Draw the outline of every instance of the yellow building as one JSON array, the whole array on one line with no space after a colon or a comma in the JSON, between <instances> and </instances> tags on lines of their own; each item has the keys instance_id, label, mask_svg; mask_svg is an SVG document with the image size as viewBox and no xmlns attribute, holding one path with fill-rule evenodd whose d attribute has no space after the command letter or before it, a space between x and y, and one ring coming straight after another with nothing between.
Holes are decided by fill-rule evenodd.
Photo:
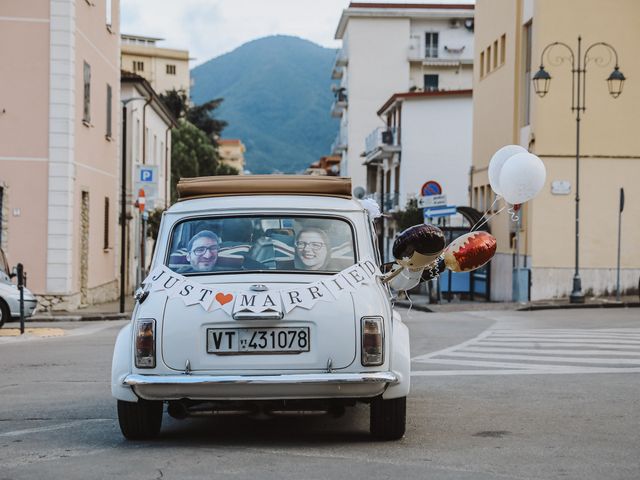
<instances>
[{"instance_id":1,"label":"yellow building","mask_svg":"<svg viewBox=\"0 0 640 480\"><path fill-rule=\"evenodd\" d=\"M158 38L121 34L121 64L122 70L135 73L146 79L157 93L163 93L170 89L184 90L189 98L190 83L189 62L189 52L185 50L180 50L156 47L156 42L164 39Z\"/></svg>"},{"instance_id":2,"label":"yellow building","mask_svg":"<svg viewBox=\"0 0 640 480\"><path fill-rule=\"evenodd\" d=\"M244 174L245 164L244 153L247 149L240 139L219 139L217 140L219 147L218 152L222 163L237 170L240 175Z\"/></svg>"},{"instance_id":3,"label":"yellow building","mask_svg":"<svg viewBox=\"0 0 640 480\"><path fill-rule=\"evenodd\" d=\"M516 225L505 211L490 222L498 241L498 253L492 264L491 296L495 300L511 300L516 247L515 239L519 236L520 265L531 272L530 300L569 296L574 289L573 280L576 267L576 112L572 110L572 69L569 49L559 45L548 50L542 61L551 78L548 93L542 98L536 95L531 79L540 68L542 51L552 42L562 42L572 49L575 61L584 59L589 46L604 41L617 51L620 69L628 79L619 98L611 98L606 80L615 68L615 57L607 47L600 45L588 50L586 68L586 111L580 112L579 243L579 274L583 294L603 294L615 290L616 279L619 190L624 187L626 203L622 217L621 286L626 291L637 288L640 275L640 258L636 250L640 237L640 140L637 121L640 104L640 63L637 49L640 44L640 1L630 0L477 0L475 14L474 104L473 163L470 193L472 205L482 211L489 208L494 198L489 187L487 169L490 158L497 149L506 144L520 144L544 160L547 172L546 184L538 197L523 206L522 227L516 236ZM579 35L582 39L580 57L577 52Z\"/></svg>"}]
</instances>

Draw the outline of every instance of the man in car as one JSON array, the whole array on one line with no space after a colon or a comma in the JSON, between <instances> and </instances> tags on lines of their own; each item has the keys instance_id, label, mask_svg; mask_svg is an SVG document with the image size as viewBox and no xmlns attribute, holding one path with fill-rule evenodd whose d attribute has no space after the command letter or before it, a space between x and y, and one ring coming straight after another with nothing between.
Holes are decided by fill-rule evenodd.
<instances>
[{"instance_id":1,"label":"man in car","mask_svg":"<svg viewBox=\"0 0 640 480\"><path fill-rule=\"evenodd\" d=\"M190 264L193 272L207 272L213 270L218 258L218 253L220 242L219 237L214 233L208 230L203 230L194 235L189 242L188 247L188 252L186 257Z\"/></svg>"}]
</instances>

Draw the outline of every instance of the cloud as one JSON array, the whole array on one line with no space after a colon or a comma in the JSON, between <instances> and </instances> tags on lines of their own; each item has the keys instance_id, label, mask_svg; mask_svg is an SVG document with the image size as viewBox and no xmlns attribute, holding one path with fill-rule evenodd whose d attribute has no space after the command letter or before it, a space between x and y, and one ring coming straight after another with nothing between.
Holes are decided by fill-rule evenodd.
<instances>
[{"instance_id":1,"label":"cloud","mask_svg":"<svg viewBox=\"0 0 640 480\"><path fill-rule=\"evenodd\" d=\"M196 58L193 66L230 51L253 39L276 34L285 34L299 36L324 46L335 47L340 44L333 37L342 9L348 5L348 0L181 0L123 0L121 6L121 29L123 33L165 38L159 46L189 50L191 56Z\"/></svg>"}]
</instances>

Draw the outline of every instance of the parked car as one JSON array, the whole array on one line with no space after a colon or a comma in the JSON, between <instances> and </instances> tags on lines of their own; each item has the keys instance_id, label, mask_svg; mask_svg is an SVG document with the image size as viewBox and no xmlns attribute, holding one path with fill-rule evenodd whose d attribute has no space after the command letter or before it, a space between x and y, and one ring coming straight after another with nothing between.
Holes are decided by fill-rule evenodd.
<instances>
[{"instance_id":1,"label":"parked car","mask_svg":"<svg viewBox=\"0 0 640 480\"><path fill-rule=\"evenodd\" d=\"M112 367L112 393L116 400L121 433L128 439L151 438L160 432L165 403L169 415L175 418L232 412L276 414L309 411L342 414L346 407L364 403L370 407L370 432L378 439L399 439L405 434L406 400L410 385L409 330L392 308L390 292L377 275L380 262L372 221L365 207L351 196L351 180L333 177L289 176L236 176L190 179L179 183L180 200L163 214L149 276L138 293L131 321L120 331L115 344Z\"/></svg>"},{"instance_id":2,"label":"parked car","mask_svg":"<svg viewBox=\"0 0 640 480\"><path fill-rule=\"evenodd\" d=\"M3 250L0 248L0 329L6 321L10 321L12 317L19 317L20 313L20 292L16 285L12 283L12 273ZM32 316L36 309L37 305L37 298L25 287L23 291L24 309L24 314L25 318Z\"/></svg>"}]
</instances>

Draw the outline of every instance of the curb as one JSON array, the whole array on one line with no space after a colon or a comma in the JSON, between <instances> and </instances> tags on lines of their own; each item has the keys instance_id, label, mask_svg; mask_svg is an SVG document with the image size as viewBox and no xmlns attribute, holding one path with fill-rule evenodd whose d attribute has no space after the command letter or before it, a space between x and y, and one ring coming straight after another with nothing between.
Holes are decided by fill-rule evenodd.
<instances>
[{"instance_id":1,"label":"curb","mask_svg":"<svg viewBox=\"0 0 640 480\"><path fill-rule=\"evenodd\" d=\"M409 309L421 311L429 313L434 313L434 310L433 310L426 306L408 302L406 301L396 301L394 305L395 306L397 306Z\"/></svg>"},{"instance_id":2,"label":"curb","mask_svg":"<svg viewBox=\"0 0 640 480\"><path fill-rule=\"evenodd\" d=\"M551 304L529 305L504 310L507 311L532 311L551 310L574 309L614 308L636 308L640 307L640 302L612 302L610 303L567 304ZM477 311L478 309L470 308L465 308L461 304L459 309L435 310L423 305L411 304L406 301L396 301L395 306L431 313L444 313L470 311Z\"/></svg>"},{"instance_id":3,"label":"curb","mask_svg":"<svg viewBox=\"0 0 640 480\"><path fill-rule=\"evenodd\" d=\"M93 321L103 321L126 320L131 319L131 312L126 313L101 313L81 315L39 315L25 319L25 322L70 322Z\"/></svg>"},{"instance_id":4,"label":"curb","mask_svg":"<svg viewBox=\"0 0 640 480\"><path fill-rule=\"evenodd\" d=\"M640 307L640 302L612 302L610 303L601 303L579 304L570 304L556 305L550 304L534 305L530 305L516 309L518 311L533 311L559 309L582 309L605 308L635 308Z\"/></svg>"}]
</instances>

